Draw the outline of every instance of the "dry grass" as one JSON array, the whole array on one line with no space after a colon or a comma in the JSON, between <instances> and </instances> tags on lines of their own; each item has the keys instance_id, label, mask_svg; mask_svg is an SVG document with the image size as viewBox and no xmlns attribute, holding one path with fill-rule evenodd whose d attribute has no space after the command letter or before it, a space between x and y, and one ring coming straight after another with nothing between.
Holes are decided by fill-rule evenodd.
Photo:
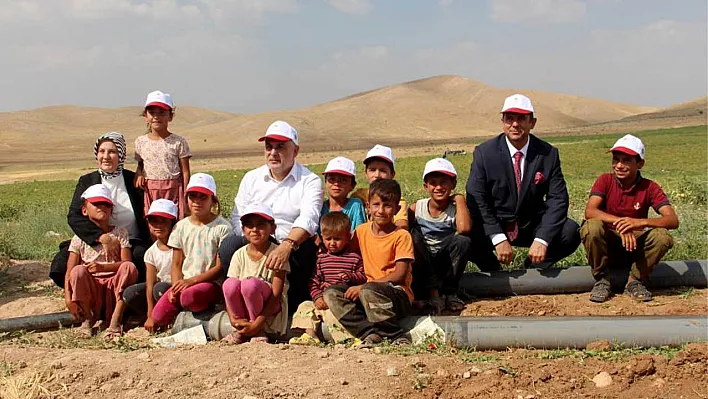
<instances>
[{"instance_id":1,"label":"dry grass","mask_svg":"<svg viewBox=\"0 0 708 399\"><path fill-rule=\"evenodd\" d=\"M5 399L24 399L65 398L64 394L68 392L67 387L57 381L57 376L49 370L39 371L34 370L8 377L4 377L0 386L0 398ZM50 385L62 385L61 389L50 389Z\"/></svg>"}]
</instances>

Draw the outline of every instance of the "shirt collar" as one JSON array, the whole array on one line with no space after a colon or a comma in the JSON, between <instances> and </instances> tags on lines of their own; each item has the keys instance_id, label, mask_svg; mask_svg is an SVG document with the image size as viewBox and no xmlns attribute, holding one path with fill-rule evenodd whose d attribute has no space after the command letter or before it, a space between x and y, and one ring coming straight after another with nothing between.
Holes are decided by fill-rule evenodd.
<instances>
[{"instance_id":1,"label":"shirt collar","mask_svg":"<svg viewBox=\"0 0 708 399\"><path fill-rule=\"evenodd\" d=\"M508 147L510 154L510 155L513 159L514 154L518 151L522 153L524 159L526 157L530 141L530 136L526 144L519 150L515 148L512 144L507 137L505 137L505 141Z\"/></svg>"},{"instance_id":2,"label":"shirt collar","mask_svg":"<svg viewBox=\"0 0 708 399\"><path fill-rule=\"evenodd\" d=\"M621 183L614 174L612 175L615 182L618 186L618 187L624 191L630 191L632 190L641 182L642 178L640 171L637 171L637 176L635 181L631 186L626 189L622 188L622 184Z\"/></svg>"},{"instance_id":3,"label":"shirt collar","mask_svg":"<svg viewBox=\"0 0 708 399\"><path fill-rule=\"evenodd\" d=\"M298 181L300 178L302 173L301 166L298 162L295 162L289 173L281 182L283 182L291 178L295 181ZM267 181L271 180L277 182L270 174L270 170L267 165L264 165L263 170L263 181Z\"/></svg>"}]
</instances>

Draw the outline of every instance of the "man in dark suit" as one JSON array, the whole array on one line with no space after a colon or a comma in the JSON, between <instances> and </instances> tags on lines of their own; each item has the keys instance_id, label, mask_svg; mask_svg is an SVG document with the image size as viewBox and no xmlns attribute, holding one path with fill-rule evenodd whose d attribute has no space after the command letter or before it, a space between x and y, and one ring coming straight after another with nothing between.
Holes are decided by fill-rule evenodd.
<instances>
[{"instance_id":1,"label":"man in dark suit","mask_svg":"<svg viewBox=\"0 0 708 399\"><path fill-rule=\"evenodd\" d=\"M483 271L500 270L500 263L509 264L513 258L513 246L529 247L528 257L525 262L526 267L546 268L561 259L573 253L580 244L579 228L577 223L567 218L569 198L561 168L558 150L530 133L537 122L531 100L519 93L506 98L501 113L503 134L476 147L467 186L467 202L472 218L472 245L469 258Z\"/></svg>"}]
</instances>

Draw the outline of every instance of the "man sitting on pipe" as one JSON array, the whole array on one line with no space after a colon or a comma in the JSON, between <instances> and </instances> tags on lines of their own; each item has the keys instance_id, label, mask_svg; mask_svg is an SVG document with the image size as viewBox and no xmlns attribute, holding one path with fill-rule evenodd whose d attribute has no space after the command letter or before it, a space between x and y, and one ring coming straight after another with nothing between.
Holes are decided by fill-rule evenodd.
<instances>
[{"instance_id":1,"label":"man sitting on pipe","mask_svg":"<svg viewBox=\"0 0 708 399\"><path fill-rule=\"evenodd\" d=\"M600 303L606 301L611 295L610 283L605 277L605 272L608 267L632 265L625 291L632 299L645 302L652 300L652 295L644 285L654 267L673 245L673 240L666 229L676 229L679 224L678 218L665 193L657 183L642 177L639 170L645 165L645 147L640 139L628 134L618 140L608 152L612 152L611 172L600 175L591 189L585 212L585 220L581 228L581 238L586 250L589 263L596 281L590 295L590 301ZM651 206L661 217L648 219L648 211Z\"/></svg>"}]
</instances>

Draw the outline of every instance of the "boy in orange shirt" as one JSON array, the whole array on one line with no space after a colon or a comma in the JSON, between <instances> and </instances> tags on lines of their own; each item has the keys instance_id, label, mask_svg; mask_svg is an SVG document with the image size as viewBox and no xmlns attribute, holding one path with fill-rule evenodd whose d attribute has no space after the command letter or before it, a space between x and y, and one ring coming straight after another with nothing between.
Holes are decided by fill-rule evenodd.
<instances>
[{"instance_id":1,"label":"boy in orange shirt","mask_svg":"<svg viewBox=\"0 0 708 399\"><path fill-rule=\"evenodd\" d=\"M363 346L371 346L381 343L385 337L398 345L410 344L410 340L398 324L397 320L410 314L413 295L411 288L412 278L411 264L414 259L412 239L408 231L397 228L393 221L395 215L398 211L401 194L400 185L393 179L379 179L372 182L369 188L368 209L370 216L370 221L357 227L352 240L353 246L359 248L362 256L367 283L356 286L337 285L331 286L324 293L325 301L333 314L342 325L355 337L362 339Z\"/></svg>"}]
</instances>

